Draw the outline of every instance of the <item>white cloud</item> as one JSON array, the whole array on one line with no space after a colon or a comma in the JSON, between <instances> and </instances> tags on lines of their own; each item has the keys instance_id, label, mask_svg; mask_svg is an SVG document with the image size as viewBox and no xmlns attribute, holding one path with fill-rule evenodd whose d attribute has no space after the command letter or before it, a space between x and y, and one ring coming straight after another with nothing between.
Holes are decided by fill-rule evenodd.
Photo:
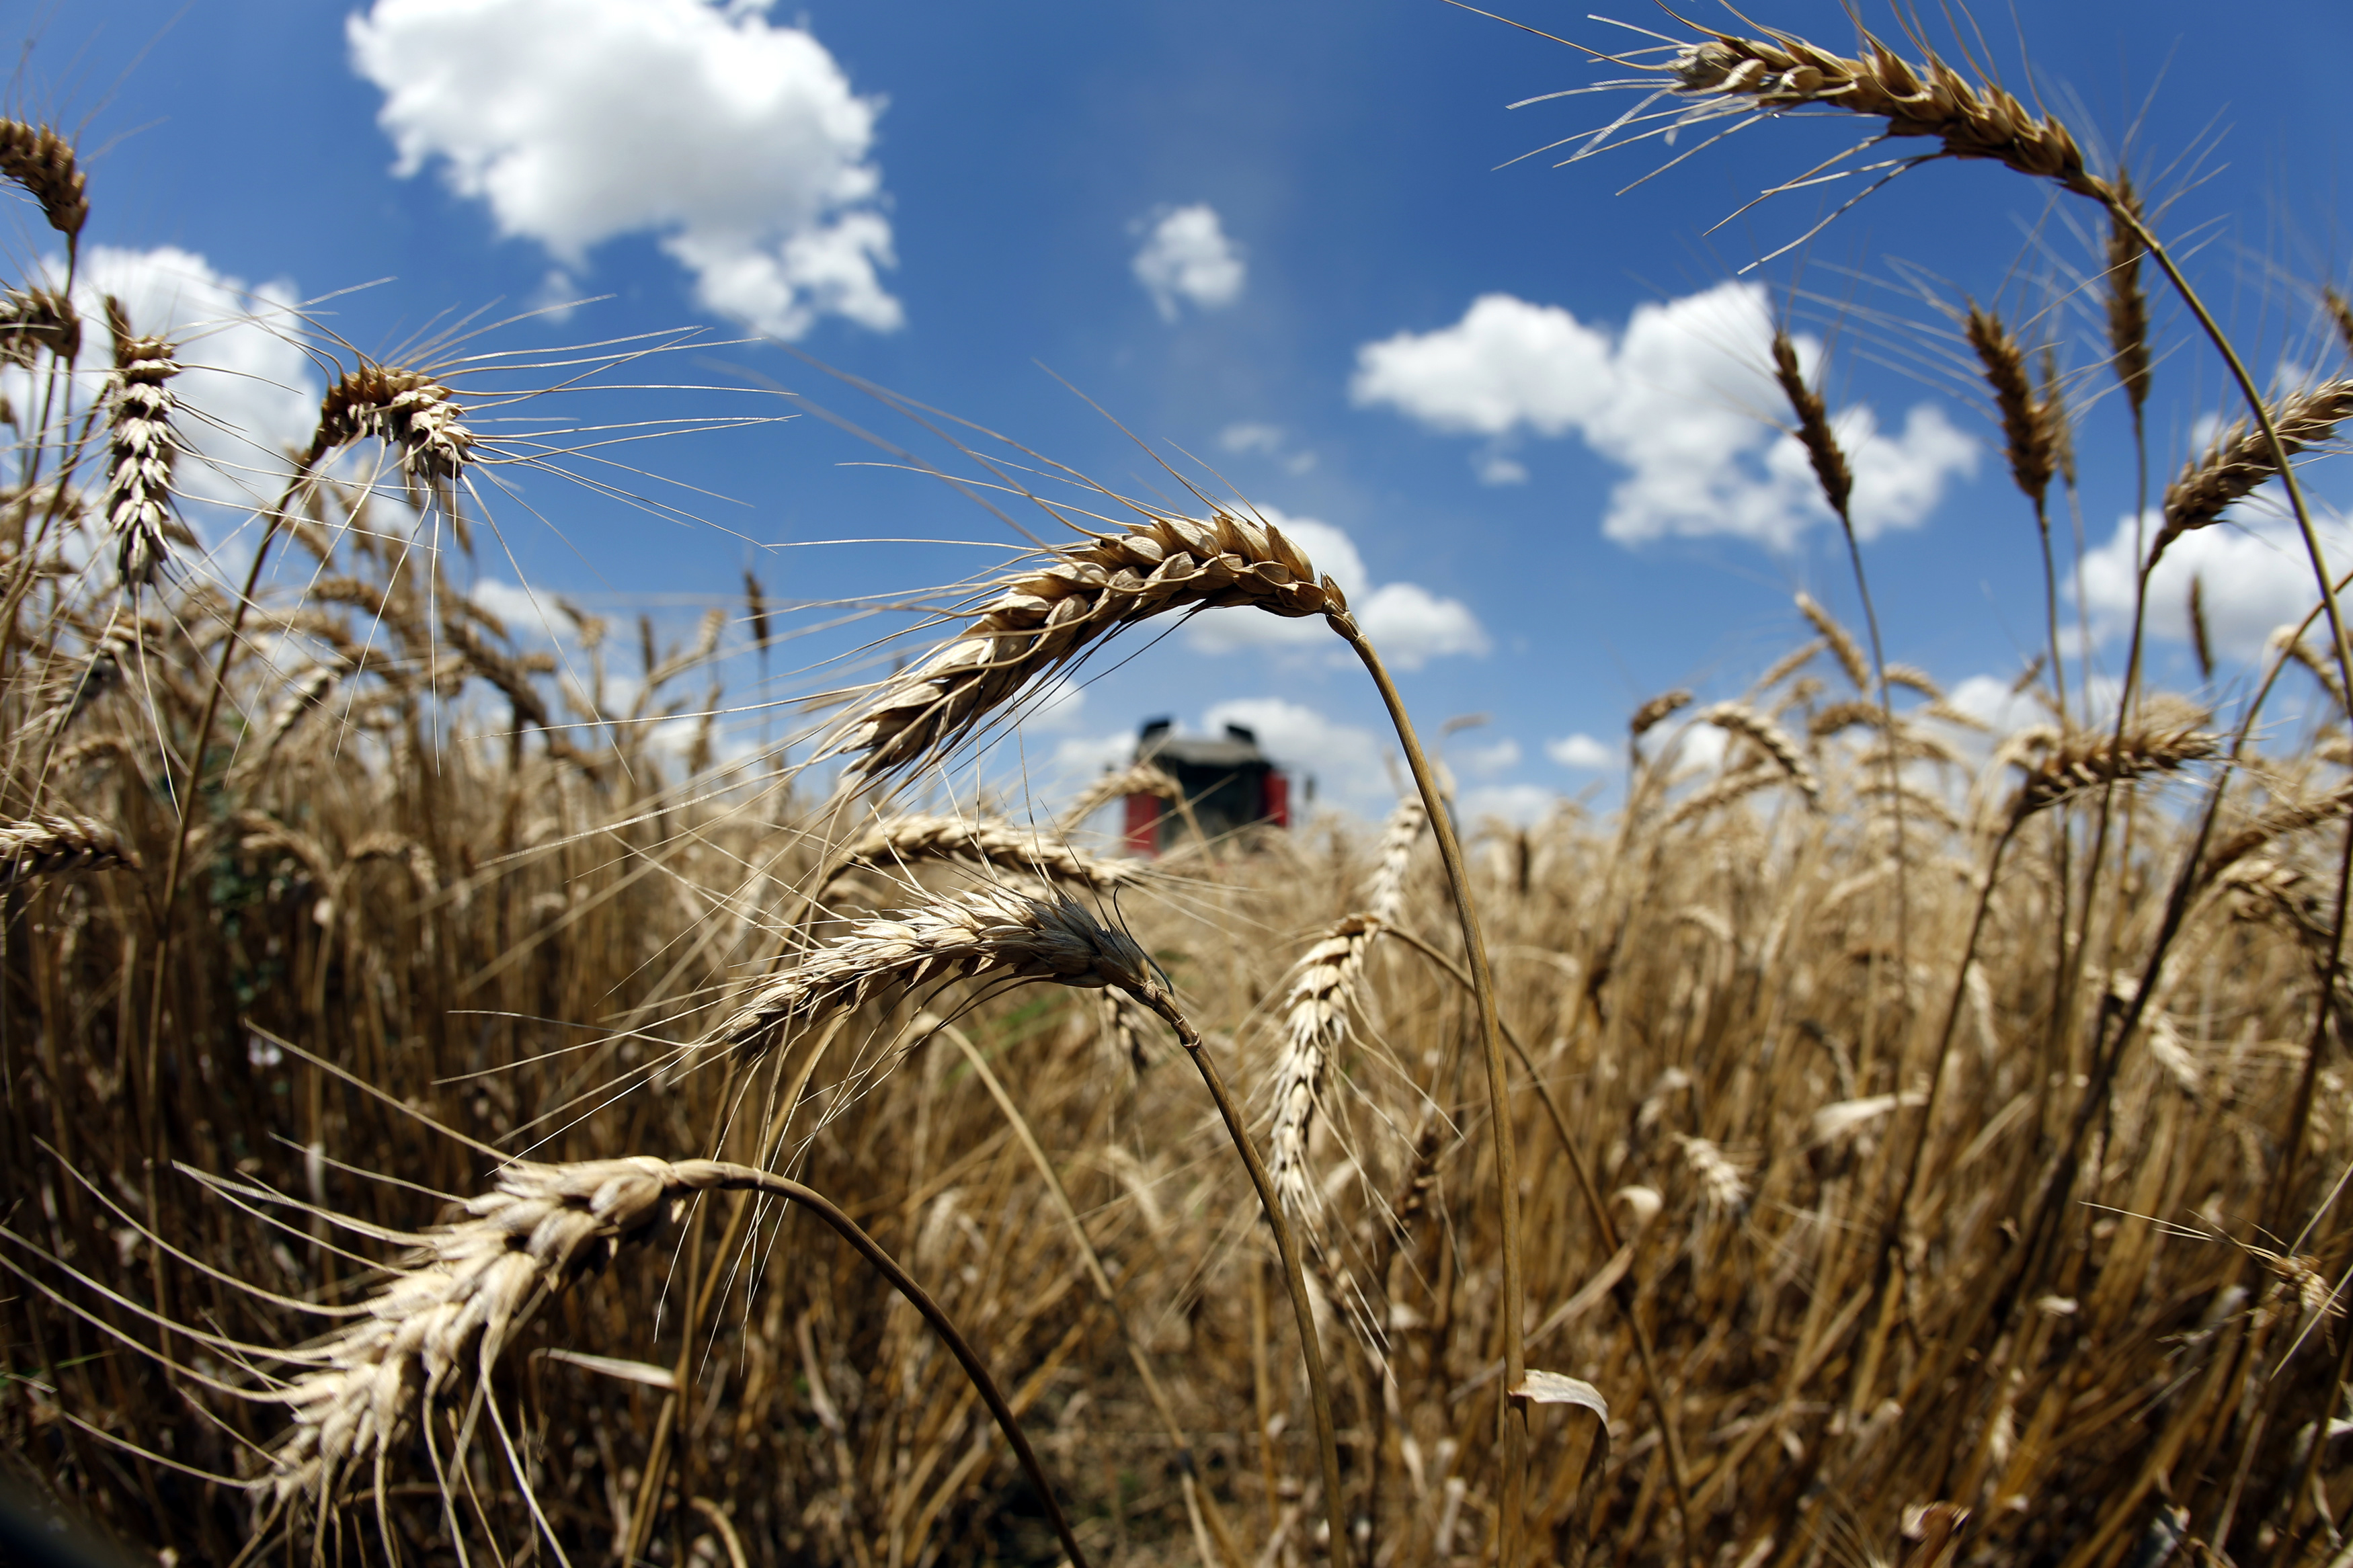
<instances>
[{"instance_id":1,"label":"white cloud","mask_svg":"<svg viewBox=\"0 0 2353 1568\"><path fill-rule=\"evenodd\" d=\"M386 94L378 121L398 147L397 174L411 176L438 157L453 189L487 204L501 233L539 241L565 268L577 270L593 247L621 235L649 232L694 277L699 302L767 334L794 339L828 314L881 331L902 325L902 305L881 287L877 269L895 264L878 171L868 160L883 100L854 94L837 60L804 28L770 25L761 0L381 0L346 23L354 68Z\"/></svg>"},{"instance_id":2,"label":"white cloud","mask_svg":"<svg viewBox=\"0 0 2353 1568\"><path fill-rule=\"evenodd\" d=\"M1254 511L1297 543L1322 574L1329 575L1347 595L1359 624L1388 662L1406 670L1418 669L1434 657L1485 654L1489 640L1472 611L1456 600L1440 598L1411 582L1374 585L1355 542L1345 531L1316 519L1293 516L1261 504ZM1319 617L1283 618L1247 606L1204 611L1190 621L1187 638L1198 650L1217 655L1254 647L1322 648L1335 647L1331 631Z\"/></svg>"},{"instance_id":3,"label":"white cloud","mask_svg":"<svg viewBox=\"0 0 2353 1568\"><path fill-rule=\"evenodd\" d=\"M1265 423L1240 422L1227 426L1219 435L1219 444L1225 451L1235 453L1259 453L1272 455L1281 451L1284 443L1285 434L1282 427Z\"/></svg>"},{"instance_id":4,"label":"white cloud","mask_svg":"<svg viewBox=\"0 0 2353 1568\"><path fill-rule=\"evenodd\" d=\"M1021 729L1027 732L1046 733L1066 732L1078 729L1082 721L1087 693L1084 687L1067 678L1057 680L1023 710L1020 721Z\"/></svg>"},{"instance_id":5,"label":"white cloud","mask_svg":"<svg viewBox=\"0 0 2353 1568\"><path fill-rule=\"evenodd\" d=\"M1951 688L1947 694L1946 705L1987 725L1995 735L2003 735L2047 719L2048 715L2032 692L2012 692L2014 679L1982 674L1970 676Z\"/></svg>"},{"instance_id":6,"label":"white cloud","mask_svg":"<svg viewBox=\"0 0 2353 1568\"><path fill-rule=\"evenodd\" d=\"M1476 775L1490 776L1509 771L1522 761L1522 750L1516 740L1504 736L1487 745L1470 748L1458 754L1458 760L1464 770Z\"/></svg>"},{"instance_id":7,"label":"white cloud","mask_svg":"<svg viewBox=\"0 0 2353 1568\"><path fill-rule=\"evenodd\" d=\"M1460 809L1464 819L1474 823L1496 818L1515 826L1528 826L1546 815L1556 805L1559 797L1556 792L1540 785L1521 784L1482 786L1470 790L1461 797Z\"/></svg>"},{"instance_id":8,"label":"white cloud","mask_svg":"<svg viewBox=\"0 0 2353 1568\"><path fill-rule=\"evenodd\" d=\"M1485 484L1522 483L1529 471L1514 453L1520 439L1579 435L1594 451L1630 471L1611 494L1603 531L1626 543L1671 535L1734 534L1785 550L1808 528L1831 520L1800 447L1773 425L1784 407L1767 369L1772 322L1761 284L1726 281L1697 294L1637 307L1617 339L1565 310L1497 293L1480 297L1456 324L1419 335L1409 331L1360 347L1350 395L1358 405L1387 405L1433 430L1487 437L1471 461ZM1833 417L1856 477L1852 508L1859 534L1917 526L1935 508L1952 477L1973 471L1978 449L1931 405L1909 411L1900 435L1883 434L1868 407L1842 408ZM1820 363L1820 344L1800 338L1799 354L1811 374Z\"/></svg>"},{"instance_id":9,"label":"white cloud","mask_svg":"<svg viewBox=\"0 0 2353 1568\"><path fill-rule=\"evenodd\" d=\"M2210 639L2218 657L2247 660L2259 655L2273 629L2299 621L2317 602L2316 578L2302 539L2273 487L2267 487L2233 515L2242 519L2183 534L2170 545L2150 579L2147 600L2147 631L2153 637L2180 641L2189 639L2188 594L2191 579L2198 579ZM2133 519L2122 517L2110 539L2086 554L2082 566L2083 590L2091 613L2094 636L2105 640L2128 636L2133 610L2137 561ZM2334 570L2353 556L2353 531L2345 519L2320 513L2314 520ZM2142 547L2153 537L2162 517L2152 509L2140 529Z\"/></svg>"},{"instance_id":10,"label":"white cloud","mask_svg":"<svg viewBox=\"0 0 2353 1568\"><path fill-rule=\"evenodd\" d=\"M1579 732L1548 742L1545 748L1546 754L1558 763L1570 768L1583 770L1598 770L1614 767L1622 758L1618 749L1589 735Z\"/></svg>"},{"instance_id":11,"label":"white cloud","mask_svg":"<svg viewBox=\"0 0 2353 1568\"><path fill-rule=\"evenodd\" d=\"M552 642L569 628L569 622L563 621L553 594L533 591L495 577L485 576L477 579L469 592L472 601L499 620L512 637Z\"/></svg>"},{"instance_id":12,"label":"white cloud","mask_svg":"<svg viewBox=\"0 0 2353 1568\"><path fill-rule=\"evenodd\" d=\"M1232 305L1242 293L1247 269L1236 245L1224 234L1219 214L1205 203L1161 212L1131 226L1146 237L1132 263L1134 274L1150 294L1164 321L1173 322L1178 318L1180 299L1206 310Z\"/></svg>"}]
</instances>

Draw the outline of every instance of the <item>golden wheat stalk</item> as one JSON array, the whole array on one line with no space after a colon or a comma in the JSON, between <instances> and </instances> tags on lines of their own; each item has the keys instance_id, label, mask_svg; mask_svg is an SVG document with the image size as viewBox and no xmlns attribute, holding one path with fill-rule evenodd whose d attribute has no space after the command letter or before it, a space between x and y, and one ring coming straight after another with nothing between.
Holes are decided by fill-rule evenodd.
<instances>
[{"instance_id":1,"label":"golden wheat stalk","mask_svg":"<svg viewBox=\"0 0 2353 1568\"><path fill-rule=\"evenodd\" d=\"M1141 509L1144 521L1033 558L1033 564L989 583L958 636L862 697L818 755L849 757L853 776L866 780L937 759L972 734L991 714L1108 637L1158 615L1243 605L1292 618L1345 612L1345 597L1275 525L1220 510L1202 521Z\"/></svg>"},{"instance_id":2,"label":"golden wheat stalk","mask_svg":"<svg viewBox=\"0 0 2353 1568\"><path fill-rule=\"evenodd\" d=\"M79 815L44 814L24 819L0 822L0 884L12 884L84 869L136 868L141 865L136 855L113 828L95 819Z\"/></svg>"}]
</instances>

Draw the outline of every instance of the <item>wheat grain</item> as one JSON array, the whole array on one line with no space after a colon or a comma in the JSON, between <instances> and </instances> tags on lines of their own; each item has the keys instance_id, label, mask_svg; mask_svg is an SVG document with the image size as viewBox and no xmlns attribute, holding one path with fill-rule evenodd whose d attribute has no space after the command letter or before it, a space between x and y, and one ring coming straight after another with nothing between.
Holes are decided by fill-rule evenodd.
<instances>
[{"instance_id":1,"label":"wheat grain","mask_svg":"<svg viewBox=\"0 0 2353 1568\"><path fill-rule=\"evenodd\" d=\"M1205 521L1139 508L1144 521L1036 557L1032 564L984 585L984 597L957 637L865 695L849 712L819 756L847 756L855 777L870 779L938 757L969 736L1000 708L1109 636L1159 615L1244 605L1288 618L1345 613L1346 598L1328 577L1320 579L1303 552L1271 523L1219 510Z\"/></svg>"},{"instance_id":2,"label":"wheat grain","mask_svg":"<svg viewBox=\"0 0 2353 1568\"><path fill-rule=\"evenodd\" d=\"M112 827L90 816L44 813L26 819L0 822L0 884L12 884L84 869L137 868L141 862Z\"/></svg>"},{"instance_id":3,"label":"wheat grain","mask_svg":"<svg viewBox=\"0 0 2353 1568\"><path fill-rule=\"evenodd\" d=\"M315 456L367 437L377 438L392 450L401 469L411 480L436 490L459 479L473 455L475 435L462 421L464 412L447 386L419 372L364 363L338 378L323 398L312 450Z\"/></svg>"},{"instance_id":4,"label":"wheat grain","mask_svg":"<svg viewBox=\"0 0 2353 1568\"><path fill-rule=\"evenodd\" d=\"M2205 454L2187 464L2164 494L2164 521L2151 545L2148 570L2180 534L2211 525L2232 504L2280 472L2272 439L2242 419L2218 437ZM2331 440L2338 424L2353 415L2353 380L2340 380L2281 398L2271 412L2281 447L2291 458L2307 447Z\"/></svg>"},{"instance_id":5,"label":"wheat grain","mask_svg":"<svg viewBox=\"0 0 2353 1568\"><path fill-rule=\"evenodd\" d=\"M2202 681L2211 683L2214 676L2215 662L2204 605L2201 574L2192 574L2188 592L2186 610L2194 657L2199 667Z\"/></svg>"}]
</instances>

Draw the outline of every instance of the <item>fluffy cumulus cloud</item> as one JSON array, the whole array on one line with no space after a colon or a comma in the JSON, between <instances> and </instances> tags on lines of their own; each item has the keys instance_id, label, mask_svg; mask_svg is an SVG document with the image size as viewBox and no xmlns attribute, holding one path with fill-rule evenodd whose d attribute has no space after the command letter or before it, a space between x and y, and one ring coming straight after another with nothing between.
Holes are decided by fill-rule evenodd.
<instances>
[{"instance_id":1,"label":"fluffy cumulus cloud","mask_svg":"<svg viewBox=\"0 0 2353 1568\"><path fill-rule=\"evenodd\" d=\"M2316 578L2299 533L2274 486L2239 508L2239 520L2185 534L2171 544L2152 575L2148 587L2147 628L2152 637L2185 641L2190 635L2188 607L2190 583L2197 582L2211 648L2219 658L2244 659L2257 657L2273 630L2299 621L2316 603ZM2134 519L2127 513L2106 542L2087 553L2082 566L2082 587L2097 638L2111 639L2127 636L2134 609L2137 553ZM2353 557L2353 524L2324 513L2315 519L2334 570ZM2154 510L2142 521L2137 542L2143 550L2162 520Z\"/></svg>"},{"instance_id":2,"label":"fluffy cumulus cloud","mask_svg":"<svg viewBox=\"0 0 2353 1568\"><path fill-rule=\"evenodd\" d=\"M1134 275L1152 298L1164 321L1175 322L1183 302L1206 310L1229 307L1241 296L1248 270L1238 247L1224 233L1219 215L1205 203L1163 210L1132 226L1144 239L1131 264Z\"/></svg>"},{"instance_id":3,"label":"fluffy cumulus cloud","mask_svg":"<svg viewBox=\"0 0 2353 1568\"><path fill-rule=\"evenodd\" d=\"M1578 732L1546 742L1545 749L1547 755L1563 766L1582 771L1593 771L1613 767L1622 760L1620 751L1589 735Z\"/></svg>"},{"instance_id":4,"label":"fluffy cumulus cloud","mask_svg":"<svg viewBox=\"0 0 2353 1568\"><path fill-rule=\"evenodd\" d=\"M1529 474L1515 454L1525 438L1579 436L1593 450L1630 471L1612 492L1603 528L1609 537L1630 543L1669 535L1730 534L1788 549L1806 529L1831 521L1800 446L1773 424L1784 407L1769 374L1770 310L1762 285L1726 281L1697 294L1639 307L1615 335L1557 308L1497 293L1481 297L1456 324L1421 334L1409 331L1361 346L1350 393L1359 405L1387 405L1434 431L1485 437L1472 464L1483 483L1521 483ZM1978 450L1935 405L1911 408L1899 432L1882 431L1873 410L1857 405L1832 416L1854 472L1853 519L1862 535L1919 525L1935 508L1952 478L1973 471ZM1819 370L1820 344L1806 338L1799 345L1810 376Z\"/></svg>"},{"instance_id":5,"label":"fluffy cumulus cloud","mask_svg":"<svg viewBox=\"0 0 2353 1568\"><path fill-rule=\"evenodd\" d=\"M794 339L828 314L881 331L900 326L903 312L878 275L893 262L891 226L881 210L881 174L869 159L882 100L856 94L837 61L805 28L771 25L763 0L378 0L346 24L353 66L386 95L378 120L398 147L398 174L411 176L437 158L454 190L486 204L502 233L538 241L565 268L579 268L596 245L622 235L649 232L693 277L700 303L762 332Z\"/></svg>"},{"instance_id":6,"label":"fluffy cumulus cloud","mask_svg":"<svg viewBox=\"0 0 2353 1568\"><path fill-rule=\"evenodd\" d=\"M1351 537L1343 530L1316 519L1292 516L1262 504L1253 510L1296 542L1322 574L1331 576L1347 595L1359 624L1391 665L1414 670L1436 657L1485 654L1490 645L1485 632L1473 613L1458 600L1440 597L1419 584L1403 582L1375 585ZM1287 619L1245 606L1205 611L1188 624L1188 641L1200 651L1219 655L1247 648L1286 647L1310 650L1333 647L1332 634L1320 618Z\"/></svg>"}]
</instances>

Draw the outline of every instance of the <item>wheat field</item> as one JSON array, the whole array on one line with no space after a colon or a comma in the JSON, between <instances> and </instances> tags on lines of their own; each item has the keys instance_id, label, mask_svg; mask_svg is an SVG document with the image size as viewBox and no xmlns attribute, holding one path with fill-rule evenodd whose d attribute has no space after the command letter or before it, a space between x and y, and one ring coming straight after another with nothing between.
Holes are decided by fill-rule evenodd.
<instances>
[{"instance_id":1,"label":"wheat field","mask_svg":"<svg viewBox=\"0 0 2353 1568\"><path fill-rule=\"evenodd\" d=\"M335 375L309 447L280 455L229 544L186 497L176 347L72 273L94 186L54 131L0 125L0 169L55 235L66 272L21 278L0 321L19 459L0 502L5 951L0 953L0 1308L5 1468L34 1495L163 1563L1159 1563L1855 1565L2353 1563L2346 1045L2349 648L2295 468L2353 416L2353 310L2316 284L2304 304L2339 341L2306 384L2258 388L2123 170L2095 168L2059 121L1943 63L1728 35L1653 55L1632 80L1697 122L1805 107L1856 116L1896 157L1994 161L2091 215L2093 330L1967 302L1953 342L1998 424L2020 513L2042 525L2048 650L2017 678L2036 721L1997 735L1901 663L1902 630L1791 604L1788 655L1719 701L1669 691L1629 715L1622 792L1525 827L1463 820L1340 587L1244 500L1134 501L975 438L961 455L1068 529L1001 574L931 592L906 659L860 655L772 721L724 686L786 634L755 581L674 647L566 608L583 659L559 662L454 588L444 559L474 548L502 381L459 357L376 360L318 334ZM959 767L1015 731L1029 701L1124 636L1224 605L1325 624L1390 707L1411 787L1381 824L1330 816L1131 861L1100 828L1105 801L1175 786L1138 773L1018 810ZM2052 564L2051 512L2074 487L2071 421L2129 418L2163 516L2142 563L2258 497L2307 523L2314 598L2257 666L2172 691L2085 675ZM2142 437L2160 372L2151 300L2244 393L2208 445L2166 454ZM1825 500L1846 521L1851 458L1788 336L1771 367Z\"/></svg>"}]
</instances>

